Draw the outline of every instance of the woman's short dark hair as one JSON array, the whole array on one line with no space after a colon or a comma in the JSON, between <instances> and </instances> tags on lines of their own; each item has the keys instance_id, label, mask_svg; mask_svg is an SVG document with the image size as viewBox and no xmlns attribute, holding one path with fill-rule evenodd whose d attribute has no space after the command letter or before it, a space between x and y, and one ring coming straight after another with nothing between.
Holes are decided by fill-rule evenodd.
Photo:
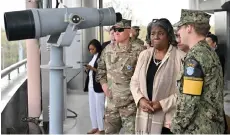
<instances>
[{"instance_id":1,"label":"woman's short dark hair","mask_svg":"<svg viewBox=\"0 0 230 135\"><path fill-rule=\"evenodd\" d=\"M149 30L148 34L150 34L149 36L149 38L151 34L151 30L153 26L159 26L163 28L167 33L169 39L169 43L175 46L177 45L176 39L175 36L173 27L171 23L168 19L164 18L160 18L162 19L153 19L151 25L152 26L148 28L148 32Z\"/></svg>"},{"instance_id":2,"label":"woman's short dark hair","mask_svg":"<svg viewBox=\"0 0 230 135\"><path fill-rule=\"evenodd\" d=\"M101 53L102 49L101 43L96 39L94 39L90 41L88 45L88 49L89 51L89 46L92 45L95 47L97 52L100 53Z\"/></svg>"},{"instance_id":3,"label":"woman's short dark hair","mask_svg":"<svg viewBox=\"0 0 230 135\"><path fill-rule=\"evenodd\" d=\"M212 38L210 39L217 44L218 44L218 37L216 35L212 34L209 33L207 36L208 38Z\"/></svg>"}]
</instances>

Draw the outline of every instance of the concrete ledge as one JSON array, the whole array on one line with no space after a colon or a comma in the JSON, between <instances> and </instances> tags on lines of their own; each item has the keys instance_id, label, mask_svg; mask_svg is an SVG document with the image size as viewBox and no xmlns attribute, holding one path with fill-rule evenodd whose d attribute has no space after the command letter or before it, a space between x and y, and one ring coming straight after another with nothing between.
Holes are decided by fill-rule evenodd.
<instances>
[{"instance_id":1,"label":"concrete ledge","mask_svg":"<svg viewBox=\"0 0 230 135\"><path fill-rule=\"evenodd\" d=\"M1 79L1 114L8 103L14 95L16 92L20 87L27 79L27 72L26 71L19 73L20 74L14 76L11 80L7 80L7 76Z\"/></svg>"}]
</instances>

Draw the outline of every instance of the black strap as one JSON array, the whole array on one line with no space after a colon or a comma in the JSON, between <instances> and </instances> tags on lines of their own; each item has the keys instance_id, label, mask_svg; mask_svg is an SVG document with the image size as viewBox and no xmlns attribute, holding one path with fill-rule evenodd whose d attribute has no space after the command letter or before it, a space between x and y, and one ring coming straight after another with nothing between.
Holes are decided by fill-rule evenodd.
<instances>
[{"instance_id":1,"label":"black strap","mask_svg":"<svg viewBox=\"0 0 230 135\"><path fill-rule=\"evenodd\" d=\"M228 134L228 126L226 116L224 112L224 117L225 129L224 134Z\"/></svg>"}]
</instances>

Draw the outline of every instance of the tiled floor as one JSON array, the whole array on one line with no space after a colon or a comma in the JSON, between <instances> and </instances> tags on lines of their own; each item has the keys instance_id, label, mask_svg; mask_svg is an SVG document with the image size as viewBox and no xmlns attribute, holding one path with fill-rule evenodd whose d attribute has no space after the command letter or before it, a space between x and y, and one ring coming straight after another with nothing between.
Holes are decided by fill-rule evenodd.
<instances>
[{"instance_id":1,"label":"tiled floor","mask_svg":"<svg viewBox=\"0 0 230 135\"><path fill-rule=\"evenodd\" d=\"M78 114L78 115L77 119L66 119L64 123L64 134L86 134L90 129L91 131L91 125L89 111L88 93L86 93L81 90L75 90L73 91L69 91L67 95L67 108L70 109ZM72 113L68 112L67 111L67 115L73 115ZM121 130L120 134L121 133L125 132L121 129Z\"/></svg>"},{"instance_id":2,"label":"tiled floor","mask_svg":"<svg viewBox=\"0 0 230 135\"><path fill-rule=\"evenodd\" d=\"M77 113L78 115L79 116L75 119L69 118L65 120L64 125L64 134L86 134L88 130L92 129L91 128L91 125L89 111L88 97L88 93L85 93L81 90L76 90L72 91L69 91L67 95L67 108ZM67 111L67 115L73 115L72 113L68 112Z\"/></svg>"}]
</instances>

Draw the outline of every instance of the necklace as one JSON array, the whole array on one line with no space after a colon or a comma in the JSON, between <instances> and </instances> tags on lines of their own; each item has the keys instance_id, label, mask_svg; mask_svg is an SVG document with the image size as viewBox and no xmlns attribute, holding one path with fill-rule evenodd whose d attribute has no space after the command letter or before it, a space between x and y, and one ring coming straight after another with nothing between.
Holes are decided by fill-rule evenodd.
<instances>
[{"instance_id":1,"label":"necklace","mask_svg":"<svg viewBox=\"0 0 230 135\"><path fill-rule=\"evenodd\" d=\"M157 67L160 63L161 64L162 61L156 62L155 55L155 50L154 53L154 59L153 57L154 61L154 62L156 65Z\"/></svg>"}]
</instances>

